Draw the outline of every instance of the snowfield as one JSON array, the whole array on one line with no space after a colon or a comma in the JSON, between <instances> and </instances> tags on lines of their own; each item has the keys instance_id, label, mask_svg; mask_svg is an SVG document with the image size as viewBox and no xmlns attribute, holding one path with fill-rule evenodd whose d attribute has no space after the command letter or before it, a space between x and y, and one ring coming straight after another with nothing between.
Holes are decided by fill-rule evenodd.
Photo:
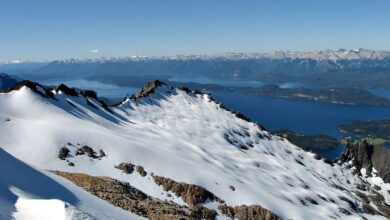
<instances>
[{"instance_id":1,"label":"snowfield","mask_svg":"<svg viewBox=\"0 0 390 220\"><path fill-rule=\"evenodd\" d=\"M95 219L145 219L116 207L90 194L66 180L48 172L38 170L20 161L0 148L0 219L33 220L42 220Z\"/></svg>"},{"instance_id":2,"label":"snowfield","mask_svg":"<svg viewBox=\"0 0 390 220\"><path fill-rule=\"evenodd\" d=\"M150 173L177 181L202 186L226 202L229 206L248 205L260 205L276 214L283 219L363 219L387 219L379 215L370 215L353 209L347 200L355 202L357 206L361 205L353 193L364 182L344 165L331 165L315 158L314 153L306 152L282 138L271 135L256 124L237 117L212 100L210 95L194 93L162 85L153 93L146 97L138 99L127 99L117 107L103 108L98 100L90 97L70 96L61 91L52 90L55 99L43 96L25 86L18 90L0 94L0 145L6 152L2 152L1 164L7 152L22 161L40 169L55 170L77 173L84 173L95 176L106 176L129 183L138 189L153 197L185 204L180 197L171 196L153 181ZM69 213L68 207L101 219L101 213L112 214L114 219L122 219L129 214L87 193L64 179L45 172L33 171L66 192L42 196L34 191L30 192L28 186L18 188L18 183L23 181L24 175L18 173L33 169L24 165L21 171L5 164L0 167L1 178L7 178L6 184L1 180L1 202L12 195L12 200L7 200L11 209L16 204L16 210L13 215L23 217L24 213L31 213L30 207L40 207L46 202L60 213ZM144 167L148 174L144 177L136 173L129 175L114 167L123 162L130 162ZM85 144L97 152L102 149L107 156L100 158L92 158L85 155L76 155L77 149ZM389 184L370 180L371 184L379 184L383 188L380 192L389 203L390 197L387 191ZM59 149L65 146L71 151L67 161L58 159ZM57 199L41 201L28 199L25 193L38 195L39 199ZM19 189L22 194L13 194L7 191L11 186ZM349 211L350 215L340 212L340 208ZM36 188L48 188L39 183ZM204 205L208 207L214 207L213 203ZM17 180L10 179L6 176L14 176Z\"/></svg>"}]
</instances>

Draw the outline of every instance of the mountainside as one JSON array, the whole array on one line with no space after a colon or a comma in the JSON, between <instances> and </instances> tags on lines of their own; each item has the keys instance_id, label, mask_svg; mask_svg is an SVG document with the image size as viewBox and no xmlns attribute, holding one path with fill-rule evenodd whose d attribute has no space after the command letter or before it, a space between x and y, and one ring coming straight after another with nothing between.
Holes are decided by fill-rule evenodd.
<instances>
[{"instance_id":1,"label":"mountainside","mask_svg":"<svg viewBox=\"0 0 390 220\"><path fill-rule=\"evenodd\" d=\"M148 204L161 204L161 200L173 204L166 209L173 210L172 215L182 208L189 208L181 211L189 219L228 219L235 216L239 219L386 219L390 217L390 186L374 174L370 177L356 175L348 160L332 163L299 148L283 138L271 134L239 113L230 112L212 99L211 95L189 90L174 88L158 81L150 82L137 94L112 107L108 106L92 91L78 91L63 85L51 90L34 82L23 81L11 89L0 93L0 146L18 159L40 169L50 170L96 196L122 208L151 219L158 210L139 207ZM88 208L79 208L88 213ZM112 183L107 191L105 186ZM143 202L133 202L141 198ZM124 194L118 199L117 194Z\"/></svg>"}]
</instances>

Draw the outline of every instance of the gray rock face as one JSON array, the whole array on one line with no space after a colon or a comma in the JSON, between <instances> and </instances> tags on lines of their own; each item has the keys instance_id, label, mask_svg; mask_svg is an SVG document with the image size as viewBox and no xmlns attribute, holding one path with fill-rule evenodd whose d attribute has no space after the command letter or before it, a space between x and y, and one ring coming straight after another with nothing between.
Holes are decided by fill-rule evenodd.
<instances>
[{"instance_id":1,"label":"gray rock face","mask_svg":"<svg viewBox=\"0 0 390 220\"><path fill-rule=\"evenodd\" d=\"M366 141L362 141L355 144L347 144L343 151L339 157L340 162L345 162L352 161L351 166L358 168L355 170L360 171L361 168L365 168L370 176L374 167L377 170L378 174L386 183L390 183L390 150L380 146L375 146L370 144Z\"/></svg>"}]
</instances>

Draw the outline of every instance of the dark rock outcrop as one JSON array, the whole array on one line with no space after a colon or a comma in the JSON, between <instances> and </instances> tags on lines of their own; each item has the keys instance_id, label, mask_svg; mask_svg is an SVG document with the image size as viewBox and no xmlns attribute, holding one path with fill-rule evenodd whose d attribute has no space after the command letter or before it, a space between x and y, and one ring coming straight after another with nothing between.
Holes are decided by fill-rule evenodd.
<instances>
[{"instance_id":1,"label":"dark rock outcrop","mask_svg":"<svg viewBox=\"0 0 390 220\"><path fill-rule=\"evenodd\" d=\"M246 220L279 220L280 218L275 214L259 205L244 205L233 207L226 205L227 204L223 204L218 206L218 208L224 216L225 215L231 219Z\"/></svg>"},{"instance_id":2,"label":"dark rock outcrop","mask_svg":"<svg viewBox=\"0 0 390 220\"><path fill-rule=\"evenodd\" d=\"M73 96L77 97L78 95L77 91L73 88L71 88L65 85L66 84L61 84L56 88L56 92L62 91L65 94L69 96Z\"/></svg>"},{"instance_id":3,"label":"dark rock outcrop","mask_svg":"<svg viewBox=\"0 0 390 220\"><path fill-rule=\"evenodd\" d=\"M59 159L64 160L69 156L70 150L67 148L66 147L62 147L59 151L58 156Z\"/></svg>"},{"instance_id":4,"label":"dark rock outcrop","mask_svg":"<svg viewBox=\"0 0 390 220\"><path fill-rule=\"evenodd\" d=\"M130 163L121 163L117 166L114 167L121 170L124 172L124 173L129 174L133 173L135 165L134 165Z\"/></svg>"},{"instance_id":5,"label":"dark rock outcrop","mask_svg":"<svg viewBox=\"0 0 390 220\"><path fill-rule=\"evenodd\" d=\"M149 94L155 93L153 92L160 86L166 85L166 84L158 80L154 80L156 81L148 82L141 90L141 91L131 96L132 99L137 99L149 96Z\"/></svg>"},{"instance_id":6,"label":"dark rock outcrop","mask_svg":"<svg viewBox=\"0 0 390 220\"><path fill-rule=\"evenodd\" d=\"M99 158L105 157L106 155L106 154L101 148L99 151Z\"/></svg>"},{"instance_id":7,"label":"dark rock outcrop","mask_svg":"<svg viewBox=\"0 0 390 220\"><path fill-rule=\"evenodd\" d=\"M165 191L172 191L176 196L181 197L186 204L187 204L191 207L193 207L208 200L222 203L223 201L212 193L206 189L200 186L192 184L189 184L181 182L177 182L169 178L167 178L159 176L153 176L154 180L157 184L162 186Z\"/></svg>"},{"instance_id":8,"label":"dark rock outcrop","mask_svg":"<svg viewBox=\"0 0 390 220\"><path fill-rule=\"evenodd\" d=\"M359 171L364 167L367 171L367 175L371 175L374 167L377 170L378 174L386 183L390 183L390 150L380 146L375 146L370 144L365 140L355 144L347 144L343 151L339 156L338 160L345 163L346 162L352 161L351 167L356 167L356 172L360 175Z\"/></svg>"},{"instance_id":9,"label":"dark rock outcrop","mask_svg":"<svg viewBox=\"0 0 390 220\"><path fill-rule=\"evenodd\" d=\"M144 177L148 174L147 173L142 166L136 166L136 171L143 177Z\"/></svg>"},{"instance_id":10,"label":"dark rock outcrop","mask_svg":"<svg viewBox=\"0 0 390 220\"><path fill-rule=\"evenodd\" d=\"M79 93L83 96L86 97L88 97L98 100L98 98L96 92L92 90L83 90Z\"/></svg>"},{"instance_id":11,"label":"dark rock outcrop","mask_svg":"<svg viewBox=\"0 0 390 220\"><path fill-rule=\"evenodd\" d=\"M79 156L77 155L82 155L87 154L87 156L95 159L99 157L97 156L95 151L90 147L86 145L83 146L76 151L76 155Z\"/></svg>"},{"instance_id":12,"label":"dark rock outcrop","mask_svg":"<svg viewBox=\"0 0 390 220\"><path fill-rule=\"evenodd\" d=\"M280 218L276 215L268 210L259 205L248 205L250 206L244 205L240 205L242 206L238 206L234 207L234 217L238 219L239 220L279 220Z\"/></svg>"},{"instance_id":13,"label":"dark rock outcrop","mask_svg":"<svg viewBox=\"0 0 390 220\"><path fill-rule=\"evenodd\" d=\"M44 97L55 99L54 94L49 90L51 89L46 88L40 84L38 83L27 80L24 80L19 82L14 86L12 87L2 91L0 92L8 93L12 91L20 90L22 87L26 87L31 89L34 92Z\"/></svg>"}]
</instances>

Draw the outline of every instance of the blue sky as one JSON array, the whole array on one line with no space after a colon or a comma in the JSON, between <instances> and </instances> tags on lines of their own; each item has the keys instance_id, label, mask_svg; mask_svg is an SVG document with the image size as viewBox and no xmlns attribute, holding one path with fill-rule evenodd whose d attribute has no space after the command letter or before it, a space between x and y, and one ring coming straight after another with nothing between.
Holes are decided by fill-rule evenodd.
<instances>
[{"instance_id":1,"label":"blue sky","mask_svg":"<svg viewBox=\"0 0 390 220\"><path fill-rule=\"evenodd\" d=\"M0 61L20 59L29 60L39 60L109 56L142 55L209 54L228 52L266 52L276 50L316 50L345 48L349 49L364 48L390 50L390 1L384 0L363 1L353 0L270 0L266 1L236 0L162 0L158 1L140 0L136 1L128 0L0 0Z\"/></svg>"}]
</instances>

